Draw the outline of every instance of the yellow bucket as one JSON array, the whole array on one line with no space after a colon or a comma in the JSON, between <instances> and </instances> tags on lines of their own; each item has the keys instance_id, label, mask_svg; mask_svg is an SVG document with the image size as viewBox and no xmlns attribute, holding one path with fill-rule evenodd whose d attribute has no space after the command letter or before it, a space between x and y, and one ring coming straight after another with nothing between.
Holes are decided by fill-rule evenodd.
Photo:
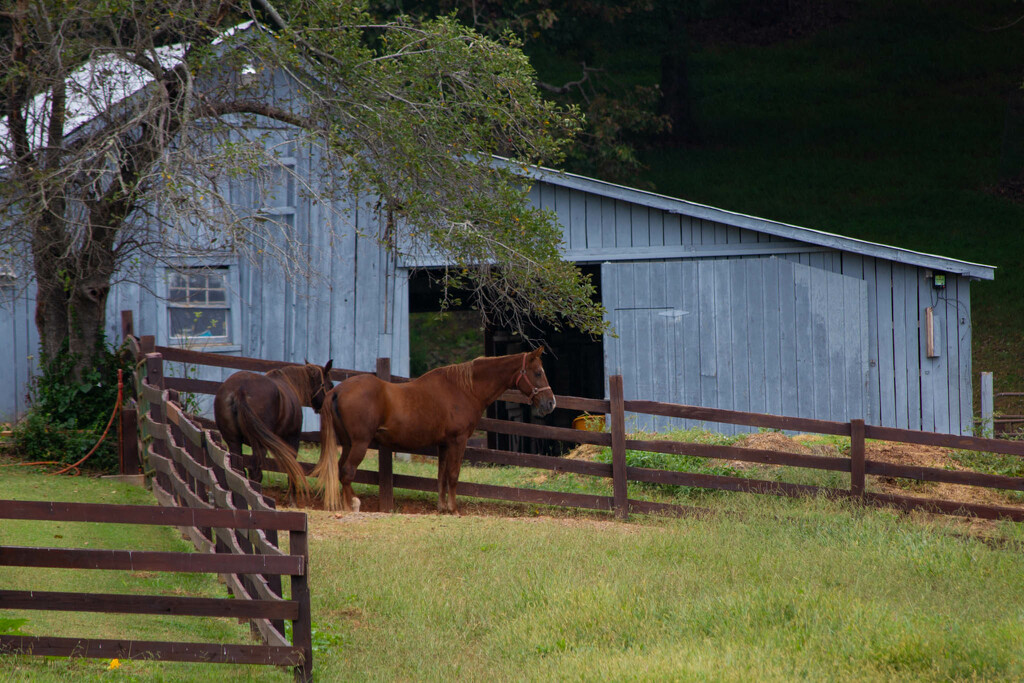
<instances>
[{"instance_id":1,"label":"yellow bucket","mask_svg":"<svg viewBox=\"0 0 1024 683\"><path fill-rule=\"evenodd\" d=\"M572 425L574 429L589 431L600 432L604 431L605 425L605 417L602 415L593 415L585 413L574 418Z\"/></svg>"}]
</instances>

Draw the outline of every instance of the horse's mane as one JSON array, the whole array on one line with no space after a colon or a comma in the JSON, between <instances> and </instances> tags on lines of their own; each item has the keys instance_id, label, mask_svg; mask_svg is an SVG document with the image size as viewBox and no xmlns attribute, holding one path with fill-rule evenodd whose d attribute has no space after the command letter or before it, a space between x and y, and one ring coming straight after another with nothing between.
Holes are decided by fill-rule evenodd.
<instances>
[{"instance_id":1,"label":"horse's mane","mask_svg":"<svg viewBox=\"0 0 1024 683\"><path fill-rule=\"evenodd\" d=\"M461 363L449 365L437 369L438 372L442 373L451 381L462 388L471 391L473 387L473 360Z\"/></svg>"},{"instance_id":2,"label":"horse's mane","mask_svg":"<svg viewBox=\"0 0 1024 683\"><path fill-rule=\"evenodd\" d=\"M306 402L310 401L313 392L308 371L308 365L292 365L272 370L266 373L267 377L277 378L282 380L292 388L301 401Z\"/></svg>"}]
</instances>

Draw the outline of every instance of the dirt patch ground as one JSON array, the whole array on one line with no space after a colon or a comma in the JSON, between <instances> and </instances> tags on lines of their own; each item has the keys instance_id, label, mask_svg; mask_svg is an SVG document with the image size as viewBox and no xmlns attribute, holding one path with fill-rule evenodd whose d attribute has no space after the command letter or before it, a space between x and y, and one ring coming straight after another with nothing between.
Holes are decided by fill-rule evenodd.
<instances>
[{"instance_id":1,"label":"dirt patch ground","mask_svg":"<svg viewBox=\"0 0 1024 683\"><path fill-rule=\"evenodd\" d=\"M868 489L873 492L924 498L935 498L959 502L993 505L1024 509L1024 505L1013 501L998 491L978 487L934 482L925 482L868 475ZM868 441L865 447L865 459L894 464L959 471L968 471L951 454L949 449L937 447L896 442ZM820 443L819 438L811 435L797 435L792 437L776 432L750 434L737 444L744 447L839 457L848 457L848 452L842 452L832 443Z\"/></svg>"}]
</instances>

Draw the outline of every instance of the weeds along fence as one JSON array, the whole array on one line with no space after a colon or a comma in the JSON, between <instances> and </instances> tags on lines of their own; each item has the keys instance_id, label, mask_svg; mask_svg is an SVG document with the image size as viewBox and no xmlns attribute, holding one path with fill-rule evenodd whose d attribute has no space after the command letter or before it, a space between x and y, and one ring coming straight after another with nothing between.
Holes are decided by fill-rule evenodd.
<instances>
[{"instance_id":1,"label":"weeds along fence","mask_svg":"<svg viewBox=\"0 0 1024 683\"><path fill-rule=\"evenodd\" d=\"M862 419L840 422L769 415L640 400L624 400L621 375L609 377L609 400L556 396L559 407L607 417L608 432L596 432L486 418L478 426L491 433L555 440L570 444L593 444L611 449L610 464L478 447L466 448L466 461L574 473L612 479L612 497L460 482L458 494L477 498L613 511L622 519L630 513L700 513L696 508L627 498L628 481L787 496L834 496L907 510L919 509L939 513L1024 521L1024 510L1013 507L865 491L866 475L922 482L935 482L1024 492L1024 478L881 462L867 459L865 442L871 439L1024 457L1024 442L940 434L866 425ZM683 442L651 438L630 438L625 429L627 413L846 437L850 439L850 457L832 457L753 448ZM758 464L788 466L849 474L849 488L841 488L627 466L627 450L685 455ZM154 383L170 390L214 394L220 383L186 378L163 377L162 362L169 361L226 368L266 371L286 363L153 346L151 338L142 338L151 396L163 395ZM381 511L393 511L393 489L437 491L437 479L396 474L392 470L392 453L380 449L379 472L358 471L356 482L378 486ZM391 376L389 359L379 359L376 374L387 380L405 381ZM359 372L355 371L334 369L331 378L338 382ZM186 420L177 405L166 408L172 422ZM527 403L517 392L506 392L499 400ZM305 440L319 441L318 433L304 433Z\"/></svg>"},{"instance_id":2,"label":"weeds along fence","mask_svg":"<svg viewBox=\"0 0 1024 683\"><path fill-rule=\"evenodd\" d=\"M83 593L30 590L0 590L0 609L10 609L188 616L227 617L252 620L264 635L264 645L89 638L0 635L0 654L100 658L147 659L190 662L279 665L295 667L297 680L309 680L312 668L309 602L306 580L308 565L305 514L261 509L215 509L209 504L174 507L0 500L0 519L84 522L177 526L196 538L211 538L203 553L0 546L0 565L90 570L215 573L224 577L236 599L156 595ZM281 530L290 533L290 552L286 554L265 539ZM291 576L291 598L286 600L266 583L280 586L280 576ZM282 635L284 620L291 620L296 642L290 643ZM245 552L240 547L243 539L261 552ZM214 542L227 552L211 552ZM209 490L224 492L214 481Z\"/></svg>"}]
</instances>

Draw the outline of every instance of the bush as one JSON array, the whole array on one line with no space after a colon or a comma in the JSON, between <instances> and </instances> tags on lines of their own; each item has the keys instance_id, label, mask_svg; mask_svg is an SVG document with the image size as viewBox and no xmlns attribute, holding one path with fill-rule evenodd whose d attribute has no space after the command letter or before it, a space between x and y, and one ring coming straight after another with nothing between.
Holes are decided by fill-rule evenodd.
<instances>
[{"instance_id":1,"label":"bush","mask_svg":"<svg viewBox=\"0 0 1024 683\"><path fill-rule=\"evenodd\" d=\"M74 378L75 357L65 350L52 359L44 359L41 374L33 379L30 389L31 408L25 418L14 426L13 433L16 453L31 461L53 461L68 464L76 463L96 444L109 420L117 399L117 370L123 369L126 389L131 386L131 366L123 349L101 352L95 366L84 371L79 381ZM83 466L102 471L117 472L119 464L116 425L112 425L107 437Z\"/></svg>"}]
</instances>

